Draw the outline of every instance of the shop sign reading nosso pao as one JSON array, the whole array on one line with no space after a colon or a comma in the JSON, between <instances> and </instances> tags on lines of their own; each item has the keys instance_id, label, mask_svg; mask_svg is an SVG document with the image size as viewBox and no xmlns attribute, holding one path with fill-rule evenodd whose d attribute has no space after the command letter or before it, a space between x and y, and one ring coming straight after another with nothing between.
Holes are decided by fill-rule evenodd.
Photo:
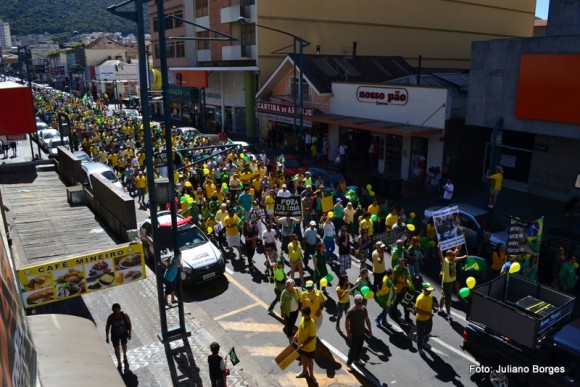
<instances>
[{"instance_id":1,"label":"shop sign reading nosso pao","mask_svg":"<svg viewBox=\"0 0 580 387\"><path fill-rule=\"evenodd\" d=\"M402 106L407 104L409 97L407 89L396 87L381 87L361 86L357 88L356 97L359 102L376 104L377 105L398 105Z\"/></svg>"},{"instance_id":2,"label":"shop sign reading nosso pao","mask_svg":"<svg viewBox=\"0 0 580 387\"><path fill-rule=\"evenodd\" d=\"M86 255L51 262L22 268L17 271L17 277L22 299L25 307L30 308L74 297L115 286L121 285L145 278L146 272L142 243L132 243L127 245L120 245L113 249Z\"/></svg>"}]
</instances>

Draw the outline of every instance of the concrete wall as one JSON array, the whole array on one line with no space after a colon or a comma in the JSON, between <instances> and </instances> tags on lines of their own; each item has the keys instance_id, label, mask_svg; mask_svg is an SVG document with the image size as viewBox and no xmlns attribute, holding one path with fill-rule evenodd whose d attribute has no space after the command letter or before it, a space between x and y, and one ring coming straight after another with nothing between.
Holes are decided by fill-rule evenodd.
<instances>
[{"instance_id":1,"label":"concrete wall","mask_svg":"<svg viewBox=\"0 0 580 387\"><path fill-rule=\"evenodd\" d=\"M504 128L511 130L539 134L543 134L580 140L580 131L577 125L533 120L519 119L514 116L519 73L520 59L521 54L544 54L548 53L571 54L578 54L580 50L580 37L548 37L544 38L512 39L475 42L472 46L472 65L470 73L470 83L468 96L466 124L491 128L499 117L504 119ZM549 96L538 96L538 98L549 98Z\"/></svg>"},{"instance_id":2,"label":"concrete wall","mask_svg":"<svg viewBox=\"0 0 580 387\"><path fill-rule=\"evenodd\" d=\"M549 22L547 26L546 33L547 36L561 36L580 35L580 0L550 0L549 11Z\"/></svg>"}]
</instances>

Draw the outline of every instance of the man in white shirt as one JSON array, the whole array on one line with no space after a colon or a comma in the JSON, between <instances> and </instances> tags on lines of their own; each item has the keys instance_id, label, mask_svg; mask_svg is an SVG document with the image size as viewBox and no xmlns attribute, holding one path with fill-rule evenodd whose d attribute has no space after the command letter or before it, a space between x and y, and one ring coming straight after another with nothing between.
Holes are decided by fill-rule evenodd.
<instances>
[{"instance_id":1,"label":"man in white shirt","mask_svg":"<svg viewBox=\"0 0 580 387\"><path fill-rule=\"evenodd\" d=\"M281 189L278 191L277 196L278 197L288 198L291 197L291 193L288 189L287 191L287 185L285 184L283 184Z\"/></svg>"},{"instance_id":2,"label":"man in white shirt","mask_svg":"<svg viewBox=\"0 0 580 387\"><path fill-rule=\"evenodd\" d=\"M454 186L451 181L451 179L447 179L447 181L443 188L443 201L444 201L446 205L450 204L453 196L454 190Z\"/></svg>"}]
</instances>

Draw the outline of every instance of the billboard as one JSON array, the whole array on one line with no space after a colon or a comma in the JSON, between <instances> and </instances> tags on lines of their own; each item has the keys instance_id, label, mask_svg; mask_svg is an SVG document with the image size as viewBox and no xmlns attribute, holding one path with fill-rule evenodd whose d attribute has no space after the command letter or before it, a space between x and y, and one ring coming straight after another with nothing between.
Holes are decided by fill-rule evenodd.
<instances>
[{"instance_id":1,"label":"billboard","mask_svg":"<svg viewBox=\"0 0 580 387\"><path fill-rule=\"evenodd\" d=\"M146 272L142 243L137 243L121 245L115 248L90 254L21 268L17 272L17 277L22 300L25 308L32 308L42 305L121 285L145 278Z\"/></svg>"},{"instance_id":2,"label":"billboard","mask_svg":"<svg viewBox=\"0 0 580 387\"><path fill-rule=\"evenodd\" d=\"M442 251L449 249L455 248L456 246L465 244L465 239L460 220L458 206L452 206L443 208L437 211L433 212L433 218L440 249Z\"/></svg>"},{"instance_id":3,"label":"billboard","mask_svg":"<svg viewBox=\"0 0 580 387\"><path fill-rule=\"evenodd\" d=\"M2 114L0 114L0 135L14 135L36 132L36 124L32 96L32 92L30 88L14 82L0 82L0 105L2 108Z\"/></svg>"}]
</instances>

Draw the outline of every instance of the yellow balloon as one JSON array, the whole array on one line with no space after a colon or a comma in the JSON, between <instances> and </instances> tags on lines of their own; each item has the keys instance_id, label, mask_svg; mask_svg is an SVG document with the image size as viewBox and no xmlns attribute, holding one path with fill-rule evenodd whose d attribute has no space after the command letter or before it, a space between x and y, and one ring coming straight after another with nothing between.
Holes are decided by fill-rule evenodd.
<instances>
[{"instance_id":1,"label":"yellow balloon","mask_svg":"<svg viewBox=\"0 0 580 387\"><path fill-rule=\"evenodd\" d=\"M204 169L203 170L204 175L209 175L210 172L209 169L206 168Z\"/></svg>"},{"instance_id":2,"label":"yellow balloon","mask_svg":"<svg viewBox=\"0 0 580 387\"><path fill-rule=\"evenodd\" d=\"M510 274L517 273L521 268L521 266L519 262L513 262L510 267L509 272Z\"/></svg>"},{"instance_id":3,"label":"yellow balloon","mask_svg":"<svg viewBox=\"0 0 580 387\"><path fill-rule=\"evenodd\" d=\"M415 231L416 228L415 225L411 224L407 224L407 226L406 226L408 230L412 232Z\"/></svg>"},{"instance_id":4,"label":"yellow balloon","mask_svg":"<svg viewBox=\"0 0 580 387\"><path fill-rule=\"evenodd\" d=\"M466 280L467 287L470 289L473 289L476 284L476 279L473 277L468 277Z\"/></svg>"},{"instance_id":5,"label":"yellow balloon","mask_svg":"<svg viewBox=\"0 0 580 387\"><path fill-rule=\"evenodd\" d=\"M328 216L329 218L333 218L334 216L334 212L330 211L329 213L328 211Z\"/></svg>"},{"instance_id":6,"label":"yellow balloon","mask_svg":"<svg viewBox=\"0 0 580 387\"><path fill-rule=\"evenodd\" d=\"M328 280L326 278L322 278L320 281L320 285L323 287L326 287L328 284Z\"/></svg>"},{"instance_id":7,"label":"yellow balloon","mask_svg":"<svg viewBox=\"0 0 580 387\"><path fill-rule=\"evenodd\" d=\"M374 292L372 291L370 291L363 297L367 300L373 299L374 297Z\"/></svg>"},{"instance_id":8,"label":"yellow balloon","mask_svg":"<svg viewBox=\"0 0 580 387\"><path fill-rule=\"evenodd\" d=\"M242 159L246 156L242 153L241 152L240 156Z\"/></svg>"},{"instance_id":9,"label":"yellow balloon","mask_svg":"<svg viewBox=\"0 0 580 387\"><path fill-rule=\"evenodd\" d=\"M213 228L212 227L208 227L207 230L208 233L212 233L213 232Z\"/></svg>"},{"instance_id":10,"label":"yellow balloon","mask_svg":"<svg viewBox=\"0 0 580 387\"><path fill-rule=\"evenodd\" d=\"M411 219L414 219L416 216L415 212L412 212L409 214Z\"/></svg>"}]
</instances>

